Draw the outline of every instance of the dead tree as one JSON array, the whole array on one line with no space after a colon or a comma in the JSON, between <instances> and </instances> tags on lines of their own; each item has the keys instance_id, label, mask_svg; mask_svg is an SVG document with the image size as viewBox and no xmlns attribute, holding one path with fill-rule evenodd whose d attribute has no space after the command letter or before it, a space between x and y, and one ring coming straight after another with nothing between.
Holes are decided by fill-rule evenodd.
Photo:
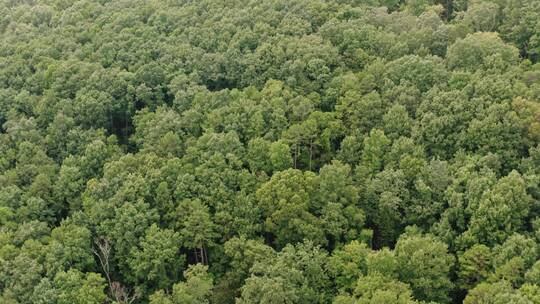
<instances>
[{"instance_id":1,"label":"dead tree","mask_svg":"<svg viewBox=\"0 0 540 304\"><path fill-rule=\"evenodd\" d=\"M138 293L131 290L122 285L121 283L116 281L112 281L110 271L110 260L111 246L109 240L105 239L96 239L94 242L95 246L92 248L92 252L98 257L102 270L105 275L108 282L109 288L109 293L111 298L118 303L127 304L131 304L139 297Z\"/></svg>"}]
</instances>

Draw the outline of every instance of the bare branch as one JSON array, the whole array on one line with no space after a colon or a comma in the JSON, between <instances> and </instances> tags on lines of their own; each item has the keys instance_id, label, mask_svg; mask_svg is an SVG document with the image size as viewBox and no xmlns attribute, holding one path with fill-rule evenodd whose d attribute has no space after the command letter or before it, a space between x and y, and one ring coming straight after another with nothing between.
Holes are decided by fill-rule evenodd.
<instances>
[{"instance_id":1,"label":"bare branch","mask_svg":"<svg viewBox=\"0 0 540 304\"><path fill-rule=\"evenodd\" d=\"M109 292L111 297L118 303L123 303L128 304L132 303L139 298L139 294L137 292L133 292L124 286L120 282L112 281L110 274L110 258L111 246L109 240L105 239L97 239L94 241L95 247L92 248L92 252L97 256L100 262L101 267L107 279L109 286Z\"/></svg>"}]
</instances>

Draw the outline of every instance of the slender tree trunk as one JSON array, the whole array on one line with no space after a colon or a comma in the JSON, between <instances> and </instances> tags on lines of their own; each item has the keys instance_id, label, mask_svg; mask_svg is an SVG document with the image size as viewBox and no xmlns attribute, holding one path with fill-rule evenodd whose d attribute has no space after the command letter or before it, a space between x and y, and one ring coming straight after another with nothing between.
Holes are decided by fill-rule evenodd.
<instances>
[{"instance_id":1,"label":"slender tree trunk","mask_svg":"<svg viewBox=\"0 0 540 304\"><path fill-rule=\"evenodd\" d=\"M298 168L297 167L297 160L298 148L298 144L295 144L294 151L294 169Z\"/></svg>"},{"instance_id":2,"label":"slender tree trunk","mask_svg":"<svg viewBox=\"0 0 540 304\"><path fill-rule=\"evenodd\" d=\"M195 248L196 262L196 263L200 263L199 262L205 265L209 262L208 261L206 250L204 246L204 244L200 244L199 247Z\"/></svg>"},{"instance_id":3,"label":"slender tree trunk","mask_svg":"<svg viewBox=\"0 0 540 304\"><path fill-rule=\"evenodd\" d=\"M309 164L309 169L311 172L312 166L312 140L310 140L310 149Z\"/></svg>"},{"instance_id":4,"label":"slender tree trunk","mask_svg":"<svg viewBox=\"0 0 540 304\"><path fill-rule=\"evenodd\" d=\"M208 258L207 251L204 246L204 244L201 249L202 249L202 253L203 259L204 259L203 264L207 265L208 263Z\"/></svg>"},{"instance_id":5,"label":"slender tree trunk","mask_svg":"<svg viewBox=\"0 0 540 304\"><path fill-rule=\"evenodd\" d=\"M127 138L127 134L128 120L128 113L129 112L125 111L125 117L124 115L125 123L124 134L124 138Z\"/></svg>"},{"instance_id":6,"label":"slender tree trunk","mask_svg":"<svg viewBox=\"0 0 540 304\"><path fill-rule=\"evenodd\" d=\"M200 250L201 262L204 266L206 264L205 259L204 249L203 245L200 245Z\"/></svg>"}]
</instances>

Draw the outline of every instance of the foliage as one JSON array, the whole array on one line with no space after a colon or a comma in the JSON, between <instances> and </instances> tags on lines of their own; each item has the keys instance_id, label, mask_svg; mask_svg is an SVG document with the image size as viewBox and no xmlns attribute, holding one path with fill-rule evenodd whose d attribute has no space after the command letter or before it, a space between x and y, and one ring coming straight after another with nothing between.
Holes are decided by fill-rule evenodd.
<instances>
[{"instance_id":1,"label":"foliage","mask_svg":"<svg viewBox=\"0 0 540 304\"><path fill-rule=\"evenodd\" d=\"M97 0L0 0L0 303L230 304L335 303L540 303L540 0L205 0L195 1Z\"/></svg>"}]
</instances>

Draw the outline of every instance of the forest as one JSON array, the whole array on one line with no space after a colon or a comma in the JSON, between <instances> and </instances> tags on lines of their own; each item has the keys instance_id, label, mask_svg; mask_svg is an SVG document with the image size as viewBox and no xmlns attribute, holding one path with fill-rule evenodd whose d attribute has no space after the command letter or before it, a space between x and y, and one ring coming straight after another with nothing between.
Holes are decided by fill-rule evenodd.
<instances>
[{"instance_id":1,"label":"forest","mask_svg":"<svg viewBox=\"0 0 540 304\"><path fill-rule=\"evenodd\" d=\"M540 304L540 0L0 0L0 304Z\"/></svg>"}]
</instances>

